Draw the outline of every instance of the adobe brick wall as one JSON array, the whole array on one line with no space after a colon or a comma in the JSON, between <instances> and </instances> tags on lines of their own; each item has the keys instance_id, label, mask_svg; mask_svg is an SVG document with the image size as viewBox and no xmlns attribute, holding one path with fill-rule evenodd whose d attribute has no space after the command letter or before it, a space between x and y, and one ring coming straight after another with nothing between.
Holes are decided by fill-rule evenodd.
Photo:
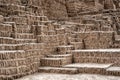
<instances>
[{"instance_id":1,"label":"adobe brick wall","mask_svg":"<svg viewBox=\"0 0 120 80\"><path fill-rule=\"evenodd\" d=\"M84 41L85 48L88 49L96 49L97 48L98 49L103 48L101 49L109 48L110 48L110 47L113 43L113 39L114 35L113 37L113 32L103 32L105 31L101 32L102 31L98 32L100 31L96 32L98 31L95 31L91 32L82 32L76 33L77 37L78 38L79 38Z\"/></svg>"}]
</instances>

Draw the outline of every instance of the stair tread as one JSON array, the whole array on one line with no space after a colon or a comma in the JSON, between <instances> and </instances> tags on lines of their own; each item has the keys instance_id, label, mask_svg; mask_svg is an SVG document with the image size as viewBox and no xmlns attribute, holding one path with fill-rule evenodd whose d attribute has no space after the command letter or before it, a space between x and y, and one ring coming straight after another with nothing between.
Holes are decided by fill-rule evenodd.
<instances>
[{"instance_id":1,"label":"stair tread","mask_svg":"<svg viewBox=\"0 0 120 80\"><path fill-rule=\"evenodd\" d=\"M43 58L41 59L52 60L58 60L67 59L65 58Z\"/></svg>"},{"instance_id":2,"label":"stair tread","mask_svg":"<svg viewBox=\"0 0 120 80\"><path fill-rule=\"evenodd\" d=\"M85 50L73 50L70 52L120 52L120 49L87 49Z\"/></svg>"},{"instance_id":3,"label":"stair tread","mask_svg":"<svg viewBox=\"0 0 120 80\"><path fill-rule=\"evenodd\" d=\"M53 69L66 70L77 70L77 68L70 68L58 67L41 67L38 69L45 69L46 70Z\"/></svg>"},{"instance_id":4,"label":"stair tread","mask_svg":"<svg viewBox=\"0 0 120 80\"><path fill-rule=\"evenodd\" d=\"M73 45L63 45L61 46L56 46L59 47L73 47Z\"/></svg>"},{"instance_id":5,"label":"stair tread","mask_svg":"<svg viewBox=\"0 0 120 80\"><path fill-rule=\"evenodd\" d=\"M111 67L106 70L108 71L115 71L120 72L120 67Z\"/></svg>"},{"instance_id":6,"label":"stair tread","mask_svg":"<svg viewBox=\"0 0 120 80\"><path fill-rule=\"evenodd\" d=\"M68 56L73 55L71 54L59 54L61 55L57 54L59 55L47 55L49 58L49 56L56 57Z\"/></svg>"},{"instance_id":7,"label":"stair tread","mask_svg":"<svg viewBox=\"0 0 120 80\"><path fill-rule=\"evenodd\" d=\"M74 64L70 64L63 67L68 67L71 68L69 67L78 68L107 68L113 65L114 64L103 64L91 63L78 63Z\"/></svg>"}]
</instances>

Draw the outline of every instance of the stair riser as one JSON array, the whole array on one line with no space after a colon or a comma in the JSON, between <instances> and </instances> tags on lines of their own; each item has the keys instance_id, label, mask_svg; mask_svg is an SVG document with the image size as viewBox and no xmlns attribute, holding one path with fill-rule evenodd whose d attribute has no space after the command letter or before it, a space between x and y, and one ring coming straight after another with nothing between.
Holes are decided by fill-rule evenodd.
<instances>
[{"instance_id":1,"label":"stair riser","mask_svg":"<svg viewBox=\"0 0 120 80\"><path fill-rule=\"evenodd\" d=\"M49 60L45 59L41 59L41 66L52 67L61 67L65 65L69 64L69 61L65 60L67 59L55 60L51 60L47 59Z\"/></svg>"},{"instance_id":2,"label":"stair riser","mask_svg":"<svg viewBox=\"0 0 120 80\"><path fill-rule=\"evenodd\" d=\"M105 75L106 74L106 70L105 69L97 68L79 68L78 71L79 73L83 73L94 74L100 74Z\"/></svg>"},{"instance_id":3,"label":"stair riser","mask_svg":"<svg viewBox=\"0 0 120 80\"><path fill-rule=\"evenodd\" d=\"M120 52L72 52L73 56L76 57L82 57L80 56L85 57L112 57L110 58L115 57L120 57Z\"/></svg>"},{"instance_id":4,"label":"stair riser","mask_svg":"<svg viewBox=\"0 0 120 80\"><path fill-rule=\"evenodd\" d=\"M120 72L116 71L108 71L107 70L106 75L118 76L120 76Z\"/></svg>"},{"instance_id":5,"label":"stair riser","mask_svg":"<svg viewBox=\"0 0 120 80\"><path fill-rule=\"evenodd\" d=\"M114 63L117 67L116 63L117 64L119 65L120 63L119 60L120 62L120 58L103 58L105 57L101 58L94 58L96 57L91 58L87 57L85 58L80 57L82 58L74 58L74 63Z\"/></svg>"},{"instance_id":6,"label":"stair riser","mask_svg":"<svg viewBox=\"0 0 120 80\"><path fill-rule=\"evenodd\" d=\"M42 69L39 69L39 72L42 73L55 73L68 74L77 74L79 72L76 70L61 70L57 69L59 70L55 69L46 70Z\"/></svg>"},{"instance_id":7,"label":"stair riser","mask_svg":"<svg viewBox=\"0 0 120 80\"><path fill-rule=\"evenodd\" d=\"M46 66L53 67L60 67L64 64L60 64L63 62L60 60L41 60L41 66L45 66L48 67Z\"/></svg>"},{"instance_id":8,"label":"stair riser","mask_svg":"<svg viewBox=\"0 0 120 80\"><path fill-rule=\"evenodd\" d=\"M49 58L65 58L67 63L67 64L71 64L72 62L72 55L64 56L56 56L58 55L54 56L50 55L52 56L46 56Z\"/></svg>"}]
</instances>

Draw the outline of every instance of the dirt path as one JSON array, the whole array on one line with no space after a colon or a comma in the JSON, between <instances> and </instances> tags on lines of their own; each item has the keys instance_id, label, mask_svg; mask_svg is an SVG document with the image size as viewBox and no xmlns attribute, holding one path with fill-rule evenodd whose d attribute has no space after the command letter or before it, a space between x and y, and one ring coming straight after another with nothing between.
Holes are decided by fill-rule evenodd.
<instances>
[{"instance_id":1,"label":"dirt path","mask_svg":"<svg viewBox=\"0 0 120 80\"><path fill-rule=\"evenodd\" d=\"M94 75L88 74L81 74L73 75L59 74L53 74L43 73L39 73L41 74L36 74L27 76L20 79L16 79L19 80L120 80L120 77L110 76Z\"/></svg>"}]
</instances>

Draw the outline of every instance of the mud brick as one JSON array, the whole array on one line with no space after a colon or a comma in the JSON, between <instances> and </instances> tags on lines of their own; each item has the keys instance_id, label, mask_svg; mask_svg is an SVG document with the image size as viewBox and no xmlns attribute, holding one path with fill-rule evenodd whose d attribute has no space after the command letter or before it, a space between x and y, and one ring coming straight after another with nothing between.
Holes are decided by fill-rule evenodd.
<instances>
[{"instance_id":1,"label":"mud brick","mask_svg":"<svg viewBox=\"0 0 120 80\"><path fill-rule=\"evenodd\" d=\"M20 74L28 72L27 71L26 72L27 68L26 66L22 66L18 68L18 73Z\"/></svg>"},{"instance_id":2,"label":"mud brick","mask_svg":"<svg viewBox=\"0 0 120 80\"><path fill-rule=\"evenodd\" d=\"M54 26L53 25L49 23L48 25L47 23L48 29L49 30L52 31L50 30L55 30Z\"/></svg>"},{"instance_id":3,"label":"mud brick","mask_svg":"<svg viewBox=\"0 0 120 80\"><path fill-rule=\"evenodd\" d=\"M49 36L50 35L56 35L56 31L52 30L47 32Z\"/></svg>"},{"instance_id":4,"label":"mud brick","mask_svg":"<svg viewBox=\"0 0 120 80\"><path fill-rule=\"evenodd\" d=\"M35 17L37 21L48 21L48 20L47 16L37 16Z\"/></svg>"},{"instance_id":5,"label":"mud brick","mask_svg":"<svg viewBox=\"0 0 120 80\"><path fill-rule=\"evenodd\" d=\"M4 18L1 14L0 16L0 22L3 22L4 20Z\"/></svg>"},{"instance_id":6,"label":"mud brick","mask_svg":"<svg viewBox=\"0 0 120 80\"><path fill-rule=\"evenodd\" d=\"M21 50L22 51L18 51L15 53L15 57L16 59L19 58L17 59L21 58L25 58L26 56L25 51Z\"/></svg>"},{"instance_id":7,"label":"mud brick","mask_svg":"<svg viewBox=\"0 0 120 80\"><path fill-rule=\"evenodd\" d=\"M20 59L16 59L16 62L18 67L21 66L25 66L27 64L26 59L27 58L18 58Z\"/></svg>"},{"instance_id":8,"label":"mud brick","mask_svg":"<svg viewBox=\"0 0 120 80\"><path fill-rule=\"evenodd\" d=\"M61 24L55 23L53 24L55 29L57 29L61 28Z\"/></svg>"}]
</instances>

